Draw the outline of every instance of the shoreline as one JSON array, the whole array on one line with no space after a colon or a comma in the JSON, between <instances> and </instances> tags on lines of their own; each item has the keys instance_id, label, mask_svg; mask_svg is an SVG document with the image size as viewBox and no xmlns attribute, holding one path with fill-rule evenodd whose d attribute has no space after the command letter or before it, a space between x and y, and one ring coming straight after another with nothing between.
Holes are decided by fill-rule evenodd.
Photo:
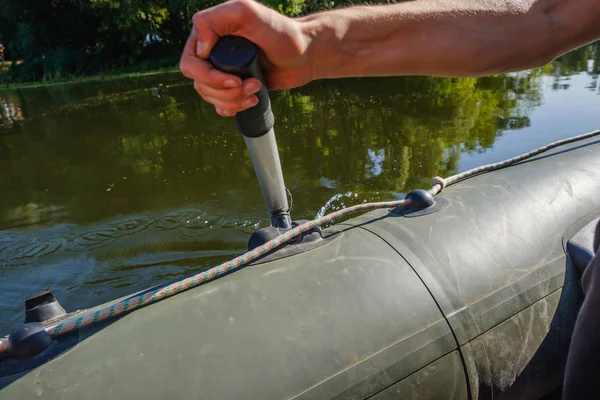
<instances>
[{"instance_id":1,"label":"shoreline","mask_svg":"<svg viewBox=\"0 0 600 400\"><path fill-rule=\"evenodd\" d=\"M108 81L122 79L135 78L170 73L178 73L179 69L176 67L134 72L119 72L69 78L63 80L49 81L40 81L0 84L0 92L2 91L16 89L23 89L59 85L63 85L99 81Z\"/></svg>"}]
</instances>

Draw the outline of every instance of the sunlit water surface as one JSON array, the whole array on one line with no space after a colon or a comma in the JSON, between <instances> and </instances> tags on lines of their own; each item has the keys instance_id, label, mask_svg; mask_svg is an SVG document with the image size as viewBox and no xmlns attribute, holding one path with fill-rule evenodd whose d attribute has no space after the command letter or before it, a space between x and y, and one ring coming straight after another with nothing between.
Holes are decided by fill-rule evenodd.
<instances>
[{"instance_id":1,"label":"sunlit water surface","mask_svg":"<svg viewBox=\"0 0 600 400\"><path fill-rule=\"evenodd\" d=\"M191 83L176 73L139 78L0 91L0 334L7 333L24 319L23 299L42 290L52 290L67 310L86 308L198 271L244 252L250 233L269 222L243 139L236 131L233 120L221 118L193 92ZM320 81L295 90L272 93L278 143L286 184L293 195L293 218L303 219L361 202L394 199L415 188L427 188L431 177L448 175L522 153L556 140L600 128L600 46L592 45L571 53L541 69L514 74L476 79L445 79L417 77Z\"/></svg>"}]
</instances>

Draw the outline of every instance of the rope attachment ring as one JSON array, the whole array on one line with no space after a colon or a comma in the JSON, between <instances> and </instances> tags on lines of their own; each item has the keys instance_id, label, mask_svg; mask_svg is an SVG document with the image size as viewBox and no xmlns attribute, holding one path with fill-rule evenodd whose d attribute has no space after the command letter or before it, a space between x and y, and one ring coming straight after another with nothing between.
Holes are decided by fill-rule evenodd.
<instances>
[{"instance_id":1,"label":"rope attachment ring","mask_svg":"<svg viewBox=\"0 0 600 400\"><path fill-rule=\"evenodd\" d=\"M447 181L443 177L437 176L433 178L431 182L432 187L439 185L440 187L438 193L444 190L447 185Z\"/></svg>"}]
</instances>

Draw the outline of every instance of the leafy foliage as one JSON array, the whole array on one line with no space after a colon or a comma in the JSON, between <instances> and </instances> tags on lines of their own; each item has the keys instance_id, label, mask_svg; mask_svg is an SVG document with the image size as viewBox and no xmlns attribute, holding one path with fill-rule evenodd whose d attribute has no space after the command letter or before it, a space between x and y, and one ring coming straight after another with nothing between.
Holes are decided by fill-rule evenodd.
<instances>
[{"instance_id":1,"label":"leafy foliage","mask_svg":"<svg viewBox=\"0 0 600 400\"><path fill-rule=\"evenodd\" d=\"M191 18L195 12L219 4L225 0L50 0L46 1L26 0L0 0L0 42L6 46L6 58L20 63L13 63L9 72L0 74L0 82L45 81L63 80L78 76L102 73L109 71L141 71L163 67L175 67L191 27ZM286 15L293 17L352 4L351 0L257 0ZM579 67L571 64L581 59L580 54L568 54L562 57L564 61L558 68L563 71ZM371 3L379 3L385 0L377 0ZM577 51L591 51L586 48Z\"/></svg>"},{"instance_id":2,"label":"leafy foliage","mask_svg":"<svg viewBox=\"0 0 600 400\"><path fill-rule=\"evenodd\" d=\"M45 1L25 0L2 0L0 4L0 40L7 48L6 54L9 59L24 61L13 67L9 73L0 77L0 81L10 82L25 81L55 80L110 70L127 68L141 70L145 68L155 68L157 64L175 66L182 48L191 28L191 18L195 12L219 4L222 0L52 0ZM326 0L262 0L264 4L292 17L344 4Z\"/></svg>"}]
</instances>

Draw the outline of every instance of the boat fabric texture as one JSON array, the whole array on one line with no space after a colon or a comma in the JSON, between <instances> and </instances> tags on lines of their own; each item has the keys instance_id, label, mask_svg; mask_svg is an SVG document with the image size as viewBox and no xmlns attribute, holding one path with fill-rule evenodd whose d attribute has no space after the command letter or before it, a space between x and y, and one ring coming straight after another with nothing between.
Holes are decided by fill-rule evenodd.
<instances>
[{"instance_id":1,"label":"boat fabric texture","mask_svg":"<svg viewBox=\"0 0 600 400\"><path fill-rule=\"evenodd\" d=\"M596 228L594 247L595 256L586 269L582 278L582 287L585 294L585 298L576 323L571 343L566 366L565 381L563 392L563 400L575 400L600 399L600 341L600 221Z\"/></svg>"}]
</instances>

